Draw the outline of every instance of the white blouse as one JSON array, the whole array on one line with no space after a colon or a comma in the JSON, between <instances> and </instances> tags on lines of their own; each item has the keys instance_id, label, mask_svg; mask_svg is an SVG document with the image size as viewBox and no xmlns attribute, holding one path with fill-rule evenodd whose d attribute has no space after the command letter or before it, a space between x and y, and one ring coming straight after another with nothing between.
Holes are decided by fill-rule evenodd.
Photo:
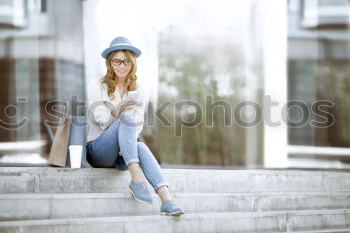
<instances>
[{"instance_id":1,"label":"white blouse","mask_svg":"<svg viewBox=\"0 0 350 233\"><path fill-rule=\"evenodd\" d=\"M88 104L87 115L88 122L87 133L87 138L86 142L89 142L95 139L99 136L113 123L115 119L111 114L111 112L120 102L128 97L128 93L127 89L121 99L120 95L119 88L116 88L114 94L115 97L112 101L108 95L107 84L100 84L100 78L96 78L89 81L87 89ZM123 114L127 114L133 116L135 119L137 130L137 137L138 137L143 128L144 122L144 110L145 102L144 104L145 97L143 89L138 83L137 86L137 95L136 99L144 105L140 106L136 106L135 109L124 112Z\"/></svg>"}]
</instances>

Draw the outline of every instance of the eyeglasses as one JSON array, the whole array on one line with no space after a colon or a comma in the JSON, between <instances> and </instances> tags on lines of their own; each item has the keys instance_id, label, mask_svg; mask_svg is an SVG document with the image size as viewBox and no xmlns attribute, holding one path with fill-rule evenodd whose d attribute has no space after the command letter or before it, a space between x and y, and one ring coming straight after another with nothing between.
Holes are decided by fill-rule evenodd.
<instances>
[{"instance_id":1,"label":"eyeglasses","mask_svg":"<svg viewBox=\"0 0 350 233\"><path fill-rule=\"evenodd\" d=\"M132 61L129 59L124 60L116 59L112 59L111 61L113 65L118 66L120 66L123 62L125 66L128 66L132 64Z\"/></svg>"}]
</instances>

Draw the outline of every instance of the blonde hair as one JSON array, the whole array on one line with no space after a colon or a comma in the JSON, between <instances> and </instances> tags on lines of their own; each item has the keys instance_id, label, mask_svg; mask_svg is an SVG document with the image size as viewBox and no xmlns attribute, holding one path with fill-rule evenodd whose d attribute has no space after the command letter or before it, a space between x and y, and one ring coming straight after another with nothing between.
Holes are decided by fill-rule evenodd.
<instances>
[{"instance_id":1,"label":"blonde hair","mask_svg":"<svg viewBox=\"0 0 350 233\"><path fill-rule=\"evenodd\" d=\"M137 78L136 74L137 68L136 57L134 53L128 50L118 50L110 53L105 61L107 70L106 74L100 79L101 84L105 84L107 85L108 95L113 101L115 98L114 93L116 86L117 85L119 81L116 76L113 70L113 68L111 64L112 57L119 51L123 51L125 54L126 58L131 60L132 62L132 67L129 73L126 78L126 87L128 91L131 91L136 90L137 83L136 82Z\"/></svg>"}]
</instances>

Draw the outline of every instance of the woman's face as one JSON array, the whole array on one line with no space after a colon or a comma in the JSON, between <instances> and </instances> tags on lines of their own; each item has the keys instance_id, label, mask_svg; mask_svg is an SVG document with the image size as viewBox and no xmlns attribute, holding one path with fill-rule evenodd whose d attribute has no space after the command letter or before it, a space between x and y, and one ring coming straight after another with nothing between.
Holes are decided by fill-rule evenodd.
<instances>
[{"instance_id":1,"label":"woman's face","mask_svg":"<svg viewBox=\"0 0 350 233\"><path fill-rule=\"evenodd\" d=\"M132 61L126 57L125 53L122 51L117 51L113 56L111 60L111 64L114 72L117 77L122 79L126 78L130 71L131 71L132 65Z\"/></svg>"}]
</instances>

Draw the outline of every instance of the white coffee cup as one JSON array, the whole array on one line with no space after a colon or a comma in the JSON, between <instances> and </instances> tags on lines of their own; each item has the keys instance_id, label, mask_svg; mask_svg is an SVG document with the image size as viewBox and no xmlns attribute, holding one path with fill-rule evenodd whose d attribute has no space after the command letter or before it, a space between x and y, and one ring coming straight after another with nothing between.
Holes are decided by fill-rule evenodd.
<instances>
[{"instance_id":1,"label":"white coffee cup","mask_svg":"<svg viewBox=\"0 0 350 233\"><path fill-rule=\"evenodd\" d=\"M80 168L81 166L82 153L83 147L82 145L71 145L69 146L70 158L71 168Z\"/></svg>"}]
</instances>

